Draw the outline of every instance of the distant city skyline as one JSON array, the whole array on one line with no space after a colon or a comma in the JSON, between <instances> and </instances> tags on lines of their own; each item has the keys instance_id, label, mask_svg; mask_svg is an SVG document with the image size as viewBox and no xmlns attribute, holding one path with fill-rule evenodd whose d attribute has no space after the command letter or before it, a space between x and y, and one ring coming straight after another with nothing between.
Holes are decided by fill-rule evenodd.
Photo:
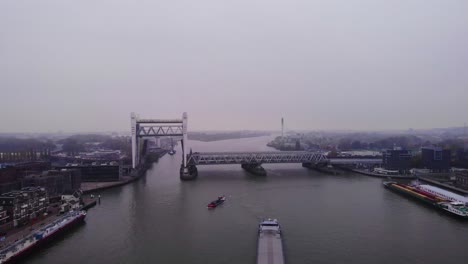
<instances>
[{"instance_id":1,"label":"distant city skyline","mask_svg":"<svg viewBox=\"0 0 468 264\"><path fill-rule=\"evenodd\" d=\"M351 1L316 0L274 1L259 0L255 1L154 1L104 0L100 2L41 0L37 1L0 1L0 132L73 132L130 131L130 112L149 118L180 118L183 112L188 112L189 130L280 130L283 116L286 130L400 130L428 128L461 127L467 122L468 70L468 1L377 1L373 0Z\"/></svg>"}]
</instances>

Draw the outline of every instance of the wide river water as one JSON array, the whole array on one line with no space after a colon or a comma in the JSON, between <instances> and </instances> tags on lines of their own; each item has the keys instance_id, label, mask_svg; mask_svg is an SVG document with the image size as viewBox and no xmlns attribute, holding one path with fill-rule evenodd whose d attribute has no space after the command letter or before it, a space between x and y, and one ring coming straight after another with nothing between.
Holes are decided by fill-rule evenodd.
<instances>
[{"instance_id":1,"label":"wide river water","mask_svg":"<svg viewBox=\"0 0 468 264\"><path fill-rule=\"evenodd\" d=\"M27 259L27 263L147 263L254 264L256 260L257 224L262 218L269 217L277 218L282 223L286 261L291 264L318 263L468 263L468 221L464 222L434 210L416 201L408 199L383 188L380 179L355 174L327 175L303 168L300 164L286 164L264 165L269 176L261 177L250 175L237 165L198 166L199 176L196 181L184 182L179 181L180 149L175 156L163 156L138 182L100 192L103 202L88 212L86 223ZM271 137L259 137L212 142L189 142L194 151L264 151L272 149L265 146ZM228 196L225 204L214 210L206 210L206 204L221 194Z\"/></svg>"}]
</instances>

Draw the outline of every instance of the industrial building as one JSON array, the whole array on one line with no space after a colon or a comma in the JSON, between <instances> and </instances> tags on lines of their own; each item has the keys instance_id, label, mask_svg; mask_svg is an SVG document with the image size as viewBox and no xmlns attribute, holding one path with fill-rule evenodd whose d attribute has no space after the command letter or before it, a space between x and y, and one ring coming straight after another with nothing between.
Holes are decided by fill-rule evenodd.
<instances>
[{"instance_id":1,"label":"industrial building","mask_svg":"<svg viewBox=\"0 0 468 264\"><path fill-rule=\"evenodd\" d=\"M121 166L117 165L112 165L105 163L101 165L82 165L74 164L70 166L65 166L57 167L55 168L59 170L66 169L75 169L81 171L81 182L104 182L119 181L121 176Z\"/></svg>"},{"instance_id":2,"label":"industrial building","mask_svg":"<svg viewBox=\"0 0 468 264\"><path fill-rule=\"evenodd\" d=\"M4 193L9 192L14 190L18 190L22 188L21 181L24 176L33 173L38 173L44 170L47 170L51 168L50 162L34 161L36 162L24 162L11 165L7 166L4 168L0 169L0 193Z\"/></svg>"},{"instance_id":3,"label":"industrial building","mask_svg":"<svg viewBox=\"0 0 468 264\"><path fill-rule=\"evenodd\" d=\"M431 170L431 172L449 172L450 168L451 155L451 151L448 149L443 149L439 147L421 147L422 166L427 169Z\"/></svg>"},{"instance_id":4,"label":"industrial building","mask_svg":"<svg viewBox=\"0 0 468 264\"><path fill-rule=\"evenodd\" d=\"M468 168L468 147L465 147L457 149L455 161L453 165L453 166L457 167Z\"/></svg>"},{"instance_id":5,"label":"industrial building","mask_svg":"<svg viewBox=\"0 0 468 264\"><path fill-rule=\"evenodd\" d=\"M7 210L2 206L0 206L0 226L1 226L8 222L9 216Z\"/></svg>"},{"instance_id":6,"label":"industrial building","mask_svg":"<svg viewBox=\"0 0 468 264\"><path fill-rule=\"evenodd\" d=\"M406 173L410 170L411 166L411 162L412 156L411 151L400 148L395 148L393 149L388 149L383 151L382 154L382 165L385 170L399 171L401 173Z\"/></svg>"},{"instance_id":7,"label":"industrial building","mask_svg":"<svg viewBox=\"0 0 468 264\"><path fill-rule=\"evenodd\" d=\"M456 185L459 187L463 188L468 189L468 171L458 171L455 173L456 181Z\"/></svg>"},{"instance_id":8,"label":"industrial building","mask_svg":"<svg viewBox=\"0 0 468 264\"><path fill-rule=\"evenodd\" d=\"M44 187L51 196L65 194L71 194L80 189L81 185L81 171L78 169L63 169L61 170L51 170L40 173L36 173L27 175L22 179L22 187L30 187L39 186Z\"/></svg>"}]
</instances>

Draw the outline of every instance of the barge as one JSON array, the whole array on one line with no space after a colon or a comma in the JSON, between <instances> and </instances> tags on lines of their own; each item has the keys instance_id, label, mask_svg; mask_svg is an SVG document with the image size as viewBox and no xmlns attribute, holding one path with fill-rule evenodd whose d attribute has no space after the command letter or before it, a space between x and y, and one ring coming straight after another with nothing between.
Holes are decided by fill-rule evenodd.
<instances>
[{"instance_id":1,"label":"barge","mask_svg":"<svg viewBox=\"0 0 468 264\"><path fill-rule=\"evenodd\" d=\"M83 222L86 215L86 211L70 211L59 218L41 228L34 231L31 234L0 250L0 264L9 263L14 263L48 242L71 228Z\"/></svg>"},{"instance_id":2,"label":"barge","mask_svg":"<svg viewBox=\"0 0 468 264\"><path fill-rule=\"evenodd\" d=\"M439 202L443 202L444 200L442 198L414 187L405 184L399 183L392 181L384 181L383 184L386 188L421 201L430 205L434 206Z\"/></svg>"},{"instance_id":3,"label":"barge","mask_svg":"<svg viewBox=\"0 0 468 264\"><path fill-rule=\"evenodd\" d=\"M460 217L468 220L468 207L465 203L458 201L453 201L447 198L453 196L449 194L442 196L439 195L435 192L431 191L430 192L431 188L421 188L421 186L412 186L399 183L391 181L387 181L382 183L386 188L410 197L414 198L432 206L438 209L448 213L453 216Z\"/></svg>"},{"instance_id":4,"label":"barge","mask_svg":"<svg viewBox=\"0 0 468 264\"><path fill-rule=\"evenodd\" d=\"M284 264L285 262L283 252L282 238L281 227L276 219L267 219L260 222L258 232L257 262L257 264Z\"/></svg>"},{"instance_id":5,"label":"barge","mask_svg":"<svg viewBox=\"0 0 468 264\"><path fill-rule=\"evenodd\" d=\"M417 188L428 192L446 199L447 200L454 202L460 202L466 204L468 203L468 197L458 194L452 192L435 186L424 184L420 184L416 186L418 187Z\"/></svg>"}]
</instances>

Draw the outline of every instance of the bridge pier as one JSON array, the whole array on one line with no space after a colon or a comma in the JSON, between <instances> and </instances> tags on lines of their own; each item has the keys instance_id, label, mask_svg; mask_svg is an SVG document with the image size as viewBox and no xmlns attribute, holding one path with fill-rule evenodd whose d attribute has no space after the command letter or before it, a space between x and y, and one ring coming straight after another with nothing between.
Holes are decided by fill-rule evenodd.
<instances>
[{"instance_id":1,"label":"bridge pier","mask_svg":"<svg viewBox=\"0 0 468 264\"><path fill-rule=\"evenodd\" d=\"M313 170L323 173L335 175L340 174L335 168L331 166L327 166L327 163L321 163L317 164L309 163L302 163L302 167L304 167Z\"/></svg>"},{"instance_id":2,"label":"bridge pier","mask_svg":"<svg viewBox=\"0 0 468 264\"><path fill-rule=\"evenodd\" d=\"M182 164L180 168L180 179L184 181L194 180L196 179L198 175L198 171L196 166L192 165L190 165L186 167Z\"/></svg>"},{"instance_id":3,"label":"bridge pier","mask_svg":"<svg viewBox=\"0 0 468 264\"><path fill-rule=\"evenodd\" d=\"M266 170L260 165L262 164L248 164L245 163L241 164L241 167L248 172L255 175L261 176L265 176L267 175Z\"/></svg>"},{"instance_id":4,"label":"bridge pier","mask_svg":"<svg viewBox=\"0 0 468 264\"><path fill-rule=\"evenodd\" d=\"M302 167L309 168L313 168L313 167L312 163L302 163Z\"/></svg>"}]
</instances>

